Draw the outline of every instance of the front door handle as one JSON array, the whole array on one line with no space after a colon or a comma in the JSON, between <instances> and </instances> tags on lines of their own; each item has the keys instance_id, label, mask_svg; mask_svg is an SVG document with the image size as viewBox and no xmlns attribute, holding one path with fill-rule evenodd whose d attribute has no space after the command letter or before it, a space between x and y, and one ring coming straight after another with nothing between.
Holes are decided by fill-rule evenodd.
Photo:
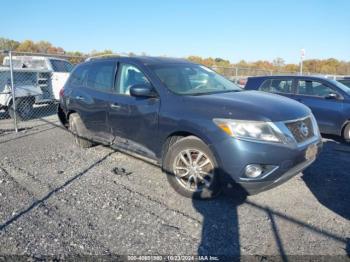
<instances>
[{"instance_id":1,"label":"front door handle","mask_svg":"<svg viewBox=\"0 0 350 262\"><path fill-rule=\"evenodd\" d=\"M121 105L115 103L111 103L113 104L110 104L110 106L112 109L119 110L121 107Z\"/></svg>"}]
</instances>

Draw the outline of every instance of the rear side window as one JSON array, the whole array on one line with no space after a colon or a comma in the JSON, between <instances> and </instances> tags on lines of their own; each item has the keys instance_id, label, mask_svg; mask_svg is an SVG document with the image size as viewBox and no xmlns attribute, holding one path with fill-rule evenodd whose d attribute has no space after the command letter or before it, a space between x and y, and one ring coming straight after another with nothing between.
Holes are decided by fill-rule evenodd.
<instances>
[{"instance_id":1,"label":"rear side window","mask_svg":"<svg viewBox=\"0 0 350 262\"><path fill-rule=\"evenodd\" d=\"M76 86L85 86L85 84L87 76L88 69L88 65L80 65L74 70L70 77L70 84Z\"/></svg>"},{"instance_id":2,"label":"rear side window","mask_svg":"<svg viewBox=\"0 0 350 262\"><path fill-rule=\"evenodd\" d=\"M89 64L89 69L87 81L87 87L101 91L112 91L115 75L115 69L116 63L113 61L104 61L102 62L96 62L90 65Z\"/></svg>"},{"instance_id":3,"label":"rear side window","mask_svg":"<svg viewBox=\"0 0 350 262\"><path fill-rule=\"evenodd\" d=\"M73 68L73 65L66 61L53 59L50 59L51 64L54 72L71 72Z\"/></svg>"},{"instance_id":4,"label":"rear side window","mask_svg":"<svg viewBox=\"0 0 350 262\"><path fill-rule=\"evenodd\" d=\"M302 95L306 95L313 96L323 97L327 96L332 93L336 93L335 91L326 85L320 82L314 81L307 81L301 80L303 81L298 81L298 94Z\"/></svg>"},{"instance_id":5,"label":"rear side window","mask_svg":"<svg viewBox=\"0 0 350 262\"><path fill-rule=\"evenodd\" d=\"M268 79L264 81L259 88L260 91L262 91L274 93L282 93L289 94L293 93L292 86L292 80L276 79Z\"/></svg>"}]
</instances>

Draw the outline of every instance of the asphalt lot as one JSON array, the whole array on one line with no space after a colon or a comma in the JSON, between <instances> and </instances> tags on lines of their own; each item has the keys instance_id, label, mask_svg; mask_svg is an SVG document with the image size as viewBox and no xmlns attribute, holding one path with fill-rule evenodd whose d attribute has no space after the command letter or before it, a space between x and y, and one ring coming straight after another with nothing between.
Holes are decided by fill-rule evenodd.
<instances>
[{"instance_id":1,"label":"asphalt lot","mask_svg":"<svg viewBox=\"0 0 350 262\"><path fill-rule=\"evenodd\" d=\"M325 139L324 150L318 160L302 174L272 190L245 198L234 195L222 196L212 201L197 201L179 196L168 184L164 175L159 168L103 146L97 146L86 150L78 148L68 132L57 126L55 117L50 117L38 121L36 126L16 134L4 131L0 135L0 255L21 254L38 256L47 255L62 256L76 254L92 254L97 255L120 254L148 255L152 254L181 255L200 254L236 256L253 255L263 256L281 255L284 260L290 255L338 255L345 259L350 252L350 146L330 138Z\"/></svg>"}]
</instances>

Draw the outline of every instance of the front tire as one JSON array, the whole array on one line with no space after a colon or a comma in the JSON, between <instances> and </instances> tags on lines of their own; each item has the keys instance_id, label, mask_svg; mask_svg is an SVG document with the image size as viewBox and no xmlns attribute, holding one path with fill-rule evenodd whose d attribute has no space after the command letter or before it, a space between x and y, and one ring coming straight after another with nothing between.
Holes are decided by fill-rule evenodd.
<instances>
[{"instance_id":1,"label":"front tire","mask_svg":"<svg viewBox=\"0 0 350 262\"><path fill-rule=\"evenodd\" d=\"M77 113L72 113L69 117L69 129L74 136L75 141L78 146L82 148L89 148L93 146L93 142L82 136L84 136L83 130L84 132L85 128L84 124L81 119Z\"/></svg>"},{"instance_id":2,"label":"front tire","mask_svg":"<svg viewBox=\"0 0 350 262\"><path fill-rule=\"evenodd\" d=\"M349 143L350 141L350 123L349 123L344 127L343 134L343 138L345 141Z\"/></svg>"},{"instance_id":3,"label":"front tire","mask_svg":"<svg viewBox=\"0 0 350 262\"><path fill-rule=\"evenodd\" d=\"M165 156L163 168L167 175L168 182L178 193L188 198L203 199L210 199L216 197L220 192L219 174L216 161L214 156L206 144L198 138L193 136L189 136L181 139L171 146Z\"/></svg>"}]
</instances>

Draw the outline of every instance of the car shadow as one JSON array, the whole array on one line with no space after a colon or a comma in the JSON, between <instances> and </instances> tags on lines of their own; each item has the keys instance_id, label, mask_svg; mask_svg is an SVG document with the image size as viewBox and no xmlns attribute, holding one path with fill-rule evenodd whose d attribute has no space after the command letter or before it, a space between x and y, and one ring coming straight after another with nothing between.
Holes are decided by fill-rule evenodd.
<instances>
[{"instance_id":1,"label":"car shadow","mask_svg":"<svg viewBox=\"0 0 350 262\"><path fill-rule=\"evenodd\" d=\"M339 138L331 136L325 136L323 151L314 164L304 171L302 178L310 190L320 203L329 209L346 219L350 220L350 206L349 202L350 196L350 160L349 162L350 154L350 145L346 143Z\"/></svg>"},{"instance_id":2,"label":"car shadow","mask_svg":"<svg viewBox=\"0 0 350 262\"><path fill-rule=\"evenodd\" d=\"M192 203L194 208L203 216L201 238L197 253L200 256L219 256L222 260L222 256L230 259L230 261L239 261L241 255L240 252L239 229L239 222L237 209L239 205L243 204L246 200L247 194L244 190L237 185L233 185L226 181L223 185L223 194L211 201L206 201L193 199Z\"/></svg>"}]
</instances>

